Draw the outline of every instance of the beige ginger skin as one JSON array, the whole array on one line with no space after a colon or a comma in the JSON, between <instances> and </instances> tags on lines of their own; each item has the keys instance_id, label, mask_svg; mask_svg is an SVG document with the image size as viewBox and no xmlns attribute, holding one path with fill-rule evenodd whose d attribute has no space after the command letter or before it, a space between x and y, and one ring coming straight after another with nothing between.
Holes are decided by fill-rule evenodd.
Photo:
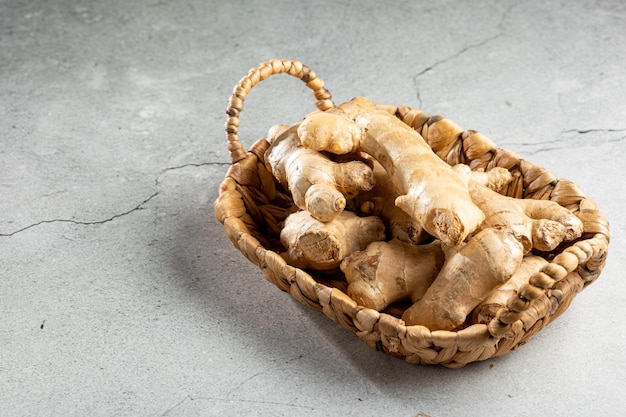
<instances>
[{"instance_id":1,"label":"beige ginger skin","mask_svg":"<svg viewBox=\"0 0 626 417\"><path fill-rule=\"evenodd\" d=\"M372 190L360 193L349 202L352 210L364 215L375 215L380 217L386 225L391 239L395 239L416 245L432 239L423 227L407 213L395 205L395 200L399 196L394 186L386 172L379 163L374 162L373 168L375 179L375 185ZM480 171L471 171L467 165L459 165L452 168L465 177L469 175L471 181L497 191L509 184L512 180L512 176L508 170L498 167L492 169L486 172Z\"/></svg>"},{"instance_id":2,"label":"beige ginger skin","mask_svg":"<svg viewBox=\"0 0 626 417\"><path fill-rule=\"evenodd\" d=\"M509 232L488 228L479 232L460 248L447 248L446 259L442 268L438 275L421 299L406 310L401 317L407 325L419 324L427 327L431 330L453 330L463 325L468 314L495 288L509 280L521 264L524 252L522 244Z\"/></svg>"},{"instance_id":3,"label":"beige ginger skin","mask_svg":"<svg viewBox=\"0 0 626 417\"><path fill-rule=\"evenodd\" d=\"M413 302L418 301L425 293L436 277L444 262L444 254L438 241L424 245L413 245L395 239L388 241L371 243L365 250L356 252L345 258L341 264L341 270L345 274L348 285L347 294L360 305L380 311L384 309L392 303L409 299Z\"/></svg>"},{"instance_id":4,"label":"beige ginger skin","mask_svg":"<svg viewBox=\"0 0 626 417\"><path fill-rule=\"evenodd\" d=\"M459 248L447 248L446 253L446 260L439 274L424 296L404 312L402 319L408 324L421 324L432 330L452 330L462 326L467 316L496 288L512 279L515 273L525 268L522 262L523 256L531 250L550 251L564 241L569 241L579 237L583 229L582 222L568 210L551 201L516 199L503 196L482 185L469 181L470 194L477 205L485 212L486 218L477 234L471 236L465 244Z\"/></svg>"},{"instance_id":5,"label":"beige ginger skin","mask_svg":"<svg viewBox=\"0 0 626 417\"><path fill-rule=\"evenodd\" d=\"M315 219L325 222L332 220L343 211L346 205L346 195L354 194L360 191L369 190L374 186L374 178L371 167L360 161L352 161L341 163L334 162L324 155L318 152L303 147L298 137L297 125L281 131L281 126L277 126L274 130L270 130L269 136L273 139L270 146L265 154L266 165L280 184L287 186L292 195L294 202L300 209L308 210Z\"/></svg>"},{"instance_id":6,"label":"beige ginger skin","mask_svg":"<svg viewBox=\"0 0 626 417\"><path fill-rule=\"evenodd\" d=\"M547 200L519 199L503 196L471 180L468 185L472 199L481 210L486 214L486 218L480 228L492 228L511 231L523 245L526 252L535 249L542 251L550 251L556 248L562 241L570 241L581 236L583 229L582 221L567 209L554 202Z\"/></svg>"},{"instance_id":7,"label":"beige ginger skin","mask_svg":"<svg viewBox=\"0 0 626 417\"><path fill-rule=\"evenodd\" d=\"M373 189L369 191L359 193L354 199L350 200L349 204L354 210L362 215L374 215L380 217L387 227L389 238L398 240L416 245L432 238L417 221L412 219L407 213L395 205L395 201L398 196L394 186L386 173L379 163L375 162L373 168L376 183Z\"/></svg>"},{"instance_id":8,"label":"beige ginger skin","mask_svg":"<svg viewBox=\"0 0 626 417\"><path fill-rule=\"evenodd\" d=\"M280 235L281 241L288 251L283 255L291 265L301 268L308 268L321 271L332 271L337 270L342 260L347 256L355 252L365 249L371 242L385 240L385 226L377 216L359 217L352 212L344 211L328 223L314 219L308 211L299 211L288 216Z\"/></svg>"}]
</instances>

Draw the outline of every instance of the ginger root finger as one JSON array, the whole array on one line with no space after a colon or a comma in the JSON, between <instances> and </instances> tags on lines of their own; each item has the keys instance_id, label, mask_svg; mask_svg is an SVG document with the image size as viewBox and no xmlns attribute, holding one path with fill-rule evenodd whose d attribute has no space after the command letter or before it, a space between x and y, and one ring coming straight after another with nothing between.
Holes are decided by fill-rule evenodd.
<instances>
[{"instance_id":1,"label":"ginger root finger","mask_svg":"<svg viewBox=\"0 0 626 417\"><path fill-rule=\"evenodd\" d=\"M412 245L396 240L385 242L372 242L365 250L353 253L342 261L341 268L345 275L348 283L347 294L360 305L380 311L395 302L410 298L413 303L422 297L437 275L444 261L444 255L439 241L426 245Z\"/></svg>"},{"instance_id":2,"label":"ginger root finger","mask_svg":"<svg viewBox=\"0 0 626 417\"><path fill-rule=\"evenodd\" d=\"M516 295L522 286L528 283L531 276L544 268L549 262L540 256L528 255L523 258L521 265L511 278L506 282L493 290L491 294L475 308L472 314L472 322L485 324L490 322L496 315L499 310L507 306L507 303L511 297Z\"/></svg>"},{"instance_id":3,"label":"ginger root finger","mask_svg":"<svg viewBox=\"0 0 626 417\"><path fill-rule=\"evenodd\" d=\"M291 126L283 124L276 124L271 127L268 131L267 137L267 141L271 144L287 130L291 127Z\"/></svg>"},{"instance_id":4,"label":"ginger root finger","mask_svg":"<svg viewBox=\"0 0 626 417\"><path fill-rule=\"evenodd\" d=\"M492 190L497 192L501 190L512 182L513 178L512 174L507 169L500 167L495 167L488 171L471 171L470 176L471 181L482 185Z\"/></svg>"},{"instance_id":5,"label":"ginger root finger","mask_svg":"<svg viewBox=\"0 0 626 417\"><path fill-rule=\"evenodd\" d=\"M567 209L554 202L547 200L519 199L503 196L470 180L469 189L473 201L485 214L486 218L480 228L486 228L491 227L504 230L510 230L522 243L526 252L534 248L541 251L553 251L562 241L570 241L581 236L583 229L582 222Z\"/></svg>"},{"instance_id":6,"label":"ginger root finger","mask_svg":"<svg viewBox=\"0 0 626 417\"><path fill-rule=\"evenodd\" d=\"M565 236L563 240L567 241L571 241L581 236L583 231L583 225L581 220L567 209L555 202L546 200L523 199L517 202L524 207L524 211L530 219L539 220L543 219L556 222L565 227Z\"/></svg>"},{"instance_id":7,"label":"ginger root finger","mask_svg":"<svg viewBox=\"0 0 626 417\"><path fill-rule=\"evenodd\" d=\"M308 268L321 271L332 271L337 269L344 258L354 252L365 249L372 242L385 239L385 227L381 220L376 216L364 217L358 217L354 213L345 211L329 222L322 222L317 220L307 211L299 211L288 216L279 238L288 251L283 255L290 265L300 268Z\"/></svg>"},{"instance_id":8,"label":"ginger root finger","mask_svg":"<svg viewBox=\"0 0 626 417\"><path fill-rule=\"evenodd\" d=\"M374 178L372 170L368 165L360 161L353 161L342 163L335 163L323 154L303 147L298 137L297 125L283 131L278 138L274 139L265 154L266 165L279 183L287 186L292 195L294 202L300 209L307 210L317 219L321 221L330 221L344 210L346 203L345 194L353 194L362 190L370 190L374 185Z\"/></svg>"},{"instance_id":9,"label":"ginger root finger","mask_svg":"<svg viewBox=\"0 0 626 417\"><path fill-rule=\"evenodd\" d=\"M327 111L316 111L306 116L298 127L298 134L304 147L319 151L327 151L339 155L358 152L360 146L361 130L354 121L359 115L376 110L376 106L369 100L363 97L356 97L351 100Z\"/></svg>"},{"instance_id":10,"label":"ginger root finger","mask_svg":"<svg viewBox=\"0 0 626 417\"><path fill-rule=\"evenodd\" d=\"M318 150L326 150L332 153L340 155L354 152L357 150L356 146L362 133L356 124L345 115L336 112L326 111L317 111L305 117L298 129L298 134L304 146L310 149ZM322 147L313 147L309 144L317 142L317 138L329 138L330 140Z\"/></svg>"},{"instance_id":11,"label":"ginger root finger","mask_svg":"<svg viewBox=\"0 0 626 417\"><path fill-rule=\"evenodd\" d=\"M422 298L405 311L402 318L408 325L423 325L432 330L452 330L462 326L468 315L494 288L510 279L521 263L523 255L523 247L512 233L489 228L479 232L460 248L449 248L442 269Z\"/></svg>"},{"instance_id":12,"label":"ginger root finger","mask_svg":"<svg viewBox=\"0 0 626 417\"><path fill-rule=\"evenodd\" d=\"M416 245L432 238L417 221L413 220L407 213L395 205L395 200L398 196L394 186L390 180L389 176L379 163L375 162L373 166L373 170L375 179L375 185L372 190L360 193L353 199L349 201L349 206L354 207L354 211L366 216L373 215L380 217L387 227L389 238Z\"/></svg>"}]
</instances>

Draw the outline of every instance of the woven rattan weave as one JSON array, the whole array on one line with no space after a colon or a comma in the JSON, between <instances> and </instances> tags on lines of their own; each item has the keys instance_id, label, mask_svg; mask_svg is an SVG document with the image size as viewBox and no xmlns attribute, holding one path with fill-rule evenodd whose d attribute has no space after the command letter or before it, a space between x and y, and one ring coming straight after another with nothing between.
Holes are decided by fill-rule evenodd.
<instances>
[{"instance_id":1,"label":"woven rattan weave","mask_svg":"<svg viewBox=\"0 0 626 417\"><path fill-rule=\"evenodd\" d=\"M248 259L260 268L266 279L304 304L323 313L342 327L354 333L371 347L416 364L439 364L449 367L458 367L504 354L524 344L536 333L565 311L578 293L597 279L605 264L610 237L608 222L596 205L571 181L559 178L510 151L496 147L490 140L474 131L467 131L447 142L429 143L435 153L450 165L462 163L469 165L472 170L489 170L495 167L503 167L510 171L515 180L501 193L514 198L551 200L568 209L583 222L584 232L580 239L562 245L552 252L542 254L550 263L531 278L528 284L488 324L469 324L458 331L432 331L420 325L407 326L392 309L380 312L357 305L345 292L345 284L340 280L290 266L278 253L283 250L279 238L281 223L294 208L289 194L275 182L264 163L264 154L270 143L263 139L259 140L246 152L239 138L239 118L245 100L252 87L274 74L286 73L303 81L312 90L319 110L326 110L335 106L321 78L297 60L270 60L253 69L235 86L227 111L226 134L232 165L220 187L219 196L214 204L215 215L223 225L230 240ZM419 110L403 106L381 105L377 107L390 112L428 139L428 125L441 118Z\"/></svg>"}]
</instances>

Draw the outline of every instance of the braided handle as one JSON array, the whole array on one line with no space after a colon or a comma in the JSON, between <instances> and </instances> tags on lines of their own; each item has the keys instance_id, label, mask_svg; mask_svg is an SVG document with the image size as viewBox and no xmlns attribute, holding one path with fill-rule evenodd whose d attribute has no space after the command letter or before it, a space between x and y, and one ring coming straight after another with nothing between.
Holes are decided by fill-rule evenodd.
<instances>
[{"instance_id":1,"label":"braided handle","mask_svg":"<svg viewBox=\"0 0 626 417\"><path fill-rule=\"evenodd\" d=\"M239 120L245 99L250 91L254 86L272 75L286 73L302 80L312 91L316 100L316 105L321 111L334 107L330 92L324 88L324 81L312 70L297 60L289 60L271 59L250 70L247 75L243 77L235 87L229 100L229 104L226 112L228 116L225 127L227 146L233 164L245 158L247 154L238 136Z\"/></svg>"}]
</instances>

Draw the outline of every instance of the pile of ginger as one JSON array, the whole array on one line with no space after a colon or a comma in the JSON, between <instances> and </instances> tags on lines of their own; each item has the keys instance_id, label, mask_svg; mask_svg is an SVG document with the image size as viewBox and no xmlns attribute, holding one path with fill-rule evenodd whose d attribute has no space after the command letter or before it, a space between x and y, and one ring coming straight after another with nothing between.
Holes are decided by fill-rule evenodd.
<instances>
[{"instance_id":1,"label":"pile of ginger","mask_svg":"<svg viewBox=\"0 0 626 417\"><path fill-rule=\"evenodd\" d=\"M469 318L484 322L493 316L492 306L506 304L504 297L528 281L529 277L548 262L543 258L533 255L533 251L552 251L563 242L575 240L582 235L582 222L566 208L547 200L516 199L497 193L512 180L511 174L503 168L494 168L487 172L474 172L465 164L450 166L434 153L421 135L389 112L379 109L364 97L356 97L350 101L328 110L311 113L294 126L276 125L268 133L269 147L265 154L266 165L277 181L289 191L298 210L286 218L279 237L286 250L282 255L290 265L331 274L340 271L347 282L347 294L359 305L381 311L398 302L408 303L400 318L408 325L423 325L432 330L453 330L463 327ZM440 135L450 134L443 124Z\"/></svg>"}]
</instances>

